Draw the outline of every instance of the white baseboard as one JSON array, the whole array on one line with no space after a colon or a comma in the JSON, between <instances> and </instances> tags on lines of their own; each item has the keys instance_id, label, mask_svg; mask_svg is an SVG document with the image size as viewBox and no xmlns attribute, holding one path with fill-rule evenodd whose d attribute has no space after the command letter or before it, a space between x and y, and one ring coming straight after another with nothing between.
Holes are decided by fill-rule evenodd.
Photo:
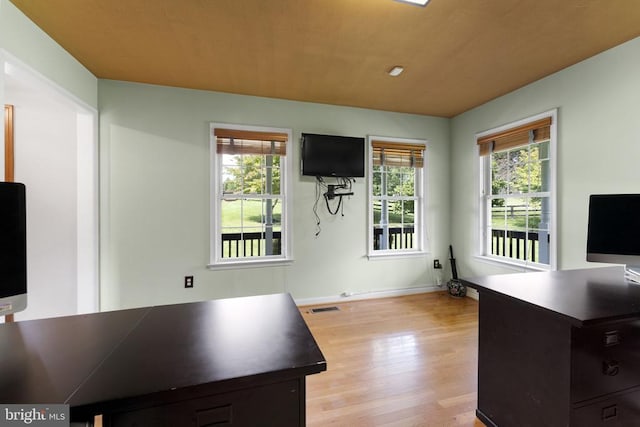
<instances>
[{"instance_id":1,"label":"white baseboard","mask_svg":"<svg viewBox=\"0 0 640 427\"><path fill-rule=\"evenodd\" d=\"M348 295L338 295L322 297L294 299L295 303L299 306L326 304L343 302L370 299L391 297L408 295L446 290L446 286L440 287L433 285L425 285L423 286L399 289L376 291L353 292Z\"/></svg>"},{"instance_id":2,"label":"white baseboard","mask_svg":"<svg viewBox=\"0 0 640 427\"><path fill-rule=\"evenodd\" d=\"M475 300L479 300L479 294L477 290L467 287L467 292L466 296Z\"/></svg>"}]
</instances>

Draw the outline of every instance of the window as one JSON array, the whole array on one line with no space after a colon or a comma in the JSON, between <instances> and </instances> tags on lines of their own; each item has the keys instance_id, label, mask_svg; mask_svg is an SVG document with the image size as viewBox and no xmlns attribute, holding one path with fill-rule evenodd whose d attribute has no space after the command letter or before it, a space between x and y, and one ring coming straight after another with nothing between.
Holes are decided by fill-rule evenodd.
<instances>
[{"instance_id":1,"label":"window","mask_svg":"<svg viewBox=\"0 0 640 427\"><path fill-rule=\"evenodd\" d=\"M477 137L481 167L481 255L497 260L542 269L555 268L555 137L555 111L486 132Z\"/></svg>"},{"instance_id":2,"label":"window","mask_svg":"<svg viewBox=\"0 0 640 427\"><path fill-rule=\"evenodd\" d=\"M287 155L288 143L291 139L291 129L283 129L211 124L211 178L212 182L211 225L211 255L210 266L239 265L252 265L286 261L290 259L291 228L289 224L289 194L291 167L291 154Z\"/></svg>"},{"instance_id":3,"label":"window","mask_svg":"<svg viewBox=\"0 0 640 427\"><path fill-rule=\"evenodd\" d=\"M426 141L369 137L370 152L369 205L369 256L409 254L422 252L425 247L423 209L423 184Z\"/></svg>"}]
</instances>

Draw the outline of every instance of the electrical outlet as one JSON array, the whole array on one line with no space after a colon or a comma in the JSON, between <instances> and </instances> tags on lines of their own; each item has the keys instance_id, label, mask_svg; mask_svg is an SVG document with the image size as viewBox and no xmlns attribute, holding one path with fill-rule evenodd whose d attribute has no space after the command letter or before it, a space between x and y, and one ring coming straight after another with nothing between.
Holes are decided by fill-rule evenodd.
<instances>
[{"instance_id":1,"label":"electrical outlet","mask_svg":"<svg viewBox=\"0 0 640 427\"><path fill-rule=\"evenodd\" d=\"M185 280L184 285L185 288L193 288L194 284L194 276L185 276Z\"/></svg>"},{"instance_id":2,"label":"electrical outlet","mask_svg":"<svg viewBox=\"0 0 640 427\"><path fill-rule=\"evenodd\" d=\"M438 259L434 259L433 264L433 268L436 269L440 269L443 267Z\"/></svg>"}]
</instances>

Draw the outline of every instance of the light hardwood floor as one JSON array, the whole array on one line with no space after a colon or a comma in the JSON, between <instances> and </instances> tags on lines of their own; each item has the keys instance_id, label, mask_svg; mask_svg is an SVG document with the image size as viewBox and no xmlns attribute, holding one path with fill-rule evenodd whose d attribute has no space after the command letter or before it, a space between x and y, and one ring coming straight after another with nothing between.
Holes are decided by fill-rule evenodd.
<instances>
[{"instance_id":1,"label":"light hardwood floor","mask_svg":"<svg viewBox=\"0 0 640 427\"><path fill-rule=\"evenodd\" d=\"M452 426L485 426L475 418L477 394L477 364L478 302L469 298L456 299L443 292L437 292L400 297L329 304L341 310L313 314L308 311L312 306L299 308L327 360L328 371L307 377L307 426L402 426L447 427Z\"/></svg>"}]
</instances>

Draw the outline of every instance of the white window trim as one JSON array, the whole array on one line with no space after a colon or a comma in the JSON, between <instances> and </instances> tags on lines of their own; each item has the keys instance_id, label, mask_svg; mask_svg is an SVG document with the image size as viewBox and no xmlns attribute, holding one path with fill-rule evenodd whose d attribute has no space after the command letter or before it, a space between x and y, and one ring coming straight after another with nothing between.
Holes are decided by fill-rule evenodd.
<instances>
[{"instance_id":1,"label":"white window trim","mask_svg":"<svg viewBox=\"0 0 640 427\"><path fill-rule=\"evenodd\" d=\"M367 256L369 260L381 259L423 256L427 253L427 243L426 220L425 215L427 179L428 161L428 141L423 139L413 139L367 135L367 149L366 153L367 157L368 172L367 187L367 209L368 213L367 230L367 239L368 245ZM420 232L415 234L418 241L417 248L413 249L380 250L374 251L374 241L372 231L374 225L372 204L373 200L372 187L373 189L373 162L371 145L373 140L393 142L400 142L410 144L421 144L425 145L423 169L420 171L421 179L417 181L418 203L416 203L415 223Z\"/></svg>"},{"instance_id":2,"label":"white window trim","mask_svg":"<svg viewBox=\"0 0 640 427\"><path fill-rule=\"evenodd\" d=\"M242 125L223 123L210 123L209 129L210 147L210 209L209 213L210 223L210 259L207 268L212 269L225 269L262 267L291 264L293 260L292 255L293 214L292 205L293 150L292 129L262 126ZM217 142L213 133L215 128L220 128L249 131L287 133L287 152L281 165L284 163L285 167L281 169L281 186L283 205L281 223L284 237L281 241L282 255L254 257L250 258L222 258L220 245L221 221L220 215L221 185L218 171L221 167L221 156L217 156Z\"/></svg>"},{"instance_id":3,"label":"white window trim","mask_svg":"<svg viewBox=\"0 0 640 427\"><path fill-rule=\"evenodd\" d=\"M488 240L486 234L486 223L488 215L486 208L484 193L486 189L490 188L489 175L485 173L488 166L487 156L481 157L479 153L479 147L476 146L479 169L477 176L479 177L477 219L478 223L476 228L477 250L476 259L490 263L512 268L516 268L534 271L553 271L557 269L558 236L557 223L557 126L558 108L548 111L513 122L478 133L474 136L476 141L481 137L516 127L538 120L551 117L552 121L550 128L550 181L549 185L551 213L549 232L551 236L550 247L550 261L549 265L484 254Z\"/></svg>"}]
</instances>

